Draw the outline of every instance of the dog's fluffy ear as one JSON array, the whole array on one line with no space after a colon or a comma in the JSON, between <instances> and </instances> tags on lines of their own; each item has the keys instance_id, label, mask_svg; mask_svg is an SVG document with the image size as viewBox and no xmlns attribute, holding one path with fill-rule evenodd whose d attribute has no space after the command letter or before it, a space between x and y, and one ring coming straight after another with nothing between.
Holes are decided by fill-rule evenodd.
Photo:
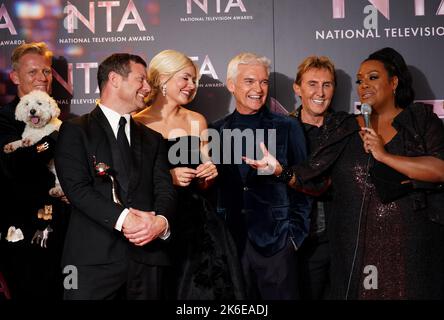
<instances>
[{"instance_id":1,"label":"dog's fluffy ear","mask_svg":"<svg viewBox=\"0 0 444 320\"><path fill-rule=\"evenodd\" d=\"M18 104L17 105L15 115L16 120L25 122L27 118L27 111L26 104L30 102L25 98L22 97Z\"/></svg>"},{"instance_id":2,"label":"dog's fluffy ear","mask_svg":"<svg viewBox=\"0 0 444 320\"><path fill-rule=\"evenodd\" d=\"M48 96L48 103L50 104L51 108L50 107L51 112L51 116L54 118L57 118L60 114L60 110L56 102L52 97Z\"/></svg>"}]
</instances>

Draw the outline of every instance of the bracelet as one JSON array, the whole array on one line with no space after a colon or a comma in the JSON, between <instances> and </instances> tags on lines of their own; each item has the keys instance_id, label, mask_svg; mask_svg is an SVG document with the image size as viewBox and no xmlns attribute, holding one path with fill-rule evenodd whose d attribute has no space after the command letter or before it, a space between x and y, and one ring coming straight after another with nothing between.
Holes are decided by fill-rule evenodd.
<instances>
[{"instance_id":1,"label":"bracelet","mask_svg":"<svg viewBox=\"0 0 444 320\"><path fill-rule=\"evenodd\" d=\"M290 182L293 176L293 170L290 168L292 167L282 166L282 171L280 175L276 176L277 179L281 182L286 183L286 184Z\"/></svg>"}]
</instances>

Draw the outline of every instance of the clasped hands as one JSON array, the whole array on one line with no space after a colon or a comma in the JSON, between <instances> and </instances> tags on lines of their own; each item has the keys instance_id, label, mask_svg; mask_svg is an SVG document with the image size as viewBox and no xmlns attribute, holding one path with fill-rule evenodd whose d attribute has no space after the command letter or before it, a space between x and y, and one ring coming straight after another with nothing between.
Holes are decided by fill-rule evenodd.
<instances>
[{"instance_id":1,"label":"clasped hands","mask_svg":"<svg viewBox=\"0 0 444 320\"><path fill-rule=\"evenodd\" d=\"M184 187L188 186L194 178L198 178L205 182L207 182L217 177L218 173L215 164L210 161L204 162L206 163L201 164L195 169L187 167L178 167L170 170L171 176L172 174L173 184Z\"/></svg>"},{"instance_id":2,"label":"clasped hands","mask_svg":"<svg viewBox=\"0 0 444 320\"><path fill-rule=\"evenodd\" d=\"M122 231L124 235L129 241L137 246L142 246L154 240L160 236L165 233L167 226L167 220L164 218L156 215L154 211L143 211L132 208L130 208L128 214L123 222Z\"/></svg>"}]
</instances>

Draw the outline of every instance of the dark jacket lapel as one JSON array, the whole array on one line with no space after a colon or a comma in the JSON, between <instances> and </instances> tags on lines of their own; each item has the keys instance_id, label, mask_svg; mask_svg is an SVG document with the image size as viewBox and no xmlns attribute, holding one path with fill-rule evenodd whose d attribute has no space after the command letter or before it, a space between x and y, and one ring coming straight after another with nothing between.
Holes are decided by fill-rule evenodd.
<instances>
[{"instance_id":1,"label":"dark jacket lapel","mask_svg":"<svg viewBox=\"0 0 444 320\"><path fill-rule=\"evenodd\" d=\"M223 133L225 129L229 130L233 129L232 124L234 116L234 112L226 116L219 129L219 131L221 139L221 156L222 154L221 160L223 163L223 156L224 158L223 151L225 149L223 145ZM229 164L223 166L224 170L230 172L229 174L236 183L238 185L243 185L242 178L239 170L239 166L237 165L233 165ZM230 151L233 152L233 150Z\"/></svg>"},{"instance_id":2,"label":"dark jacket lapel","mask_svg":"<svg viewBox=\"0 0 444 320\"><path fill-rule=\"evenodd\" d=\"M122 183L122 178L119 179L119 171L121 172L120 176L127 173L123 172L126 169L121 166L122 162L123 163L120 155L120 151L117 144L113 131L110 125L108 120L98 105L91 113L91 116L95 119L102 129L107 141L109 146L109 150L111 150L112 162L111 164L106 163L114 170L115 174L117 170L117 174L116 178L120 186L124 191L126 193L128 189L128 183ZM97 161L101 161L101 159L97 159ZM129 177L127 179L129 182Z\"/></svg>"},{"instance_id":3,"label":"dark jacket lapel","mask_svg":"<svg viewBox=\"0 0 444 320\"><path fill-rule=\"evenodd\" d=\"M264 130L264 140L266 141L263 141L268 149L269 148L268 144L269 140L267 132L267 130L272 129L276 129L275 124L272 118L273 117L272 113L268 110L267 106L263 106L261 112L260 120L260 124L258 128ZM247 174L246 181L248 181L254 177L257 176L257 170L250 167L248 172ZM257 137L256 138L257 131L255 135L255 145L256 141ZM259 144L258 144L254 147L259 148ZM277 138L276 141L277 143ZM257 141L260 142L262 141Z\"/></svg>"},{"instance_id":4,"label":"dark jacket lapel","mask_svg":"<svg viewBox=\"0 0 444 320\"><path fill-rule=\"evenodd\" d=\"M143 158L142 145L142 129L143 128L139 127L143 125L138 123L131 118L130 125L131 148L132 152L132 164L131 173L128 190L129 190L129 194L137 185L137 183L141 175L141 171Z\"/></svg>"},{"instance_id":5,"label":"dark jacket lapel","mask_svg":"<svg viewBox=\"0 0 444 320\"><path fill-rule=\"evenodd\" d=\"M96 108L89 114L91 115L89 124L88 125L88 144L90 147L89 151L93 157L95 157L96 162L104 162L112 168L114 165L114 155L112 150L112 146L110 138L113 134L110 124L101 110L97 105Z\"/></svg>"}]
</instances>

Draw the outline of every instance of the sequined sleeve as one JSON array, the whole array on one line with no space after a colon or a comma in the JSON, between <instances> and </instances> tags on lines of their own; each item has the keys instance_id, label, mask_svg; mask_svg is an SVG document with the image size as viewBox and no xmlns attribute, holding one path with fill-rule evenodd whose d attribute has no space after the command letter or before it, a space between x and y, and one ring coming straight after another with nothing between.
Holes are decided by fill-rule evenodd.
<instances>
[{"instance_id":1,"label":"sequined sleeve","mask_svg":"<svg viewBox=\"0 0 444 320\"><path fill-rule=\"evenodd\" d=\"M444 124L441 119L439 119L437 115L432 112L428 112L427 117L426 123L427 123L426 127L426 131L424 137L427 150L428 154L441 159L444 160Z\"/></svg>"},{"instance_id":2,"label":"sequined sleeve","mask_svg":"<svg viewBox=\"0 0 444 320\"><path fill-rule=\"evenodd\" d=\"M317 177L328 174L328 170L334 163L342 153L349 140L349 137L360 130L359 126L354 116L344 112L335 112L325 119L325 124L321 133L320 145L310 156L306 161L299 165L292 167L298 184L303 185L310 183L309 181Z\"/></svg>"}]
</instances>

